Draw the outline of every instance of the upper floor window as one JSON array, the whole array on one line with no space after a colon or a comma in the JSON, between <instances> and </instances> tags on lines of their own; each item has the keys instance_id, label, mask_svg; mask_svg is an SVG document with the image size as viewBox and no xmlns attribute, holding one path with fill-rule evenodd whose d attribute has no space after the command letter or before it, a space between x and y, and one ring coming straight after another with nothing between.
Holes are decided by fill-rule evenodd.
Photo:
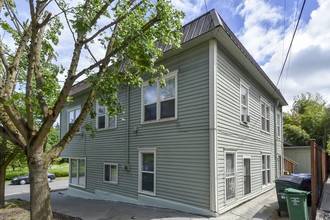
<instances>
[{"instance_id":1,"label":"upper floor window","mask_svg":"<svg viewBox=\"0 0 330 220\"><path fill-rule=\"evenodd\" d=\"M277 112L276 117L276 131L277 137L280 137L281 135L281 116L279 112Z\"/></svg>"},{"instance_id":2,"label":"upper floor window","mask_svg":"<svg viewBox=\"0 0 330 220\"><path fill-rule=\"evenodd\" d=\"M147 83L142 86L142 122L155 121L166 119L175 119L177 116L177 72L170 74L164 78L166 84L165 86L161 86L159 81L157 81L151 86Z\"/></svg>"},{"instance_id":3,"label":"upper floor window","mask_svg":"<svg viewBox=\"0 0 330 220\"><path fill-rule=\"evenodd\" d=\"M68 129L70 129L73 125L75 121L80 114L81 110L80 107L76 107L74 108L73 108L69 110L68 111ZM80 129L80 127L78 130L79 133Z\"/></svg>"},{"instance_id":4,"label":"upper floor window","mask_svg":"<svg viewBox=\"0 0 330 220\"><path fill-rule=\"evenodd\" d=\"M242 123L246 123L250 122L250 117L248 113L249 101L249 87L246 85L242 83L240 85L240 109L241 121Z\"/></svg>"},{"instance_id":5,"label":"upper floor window","mask_svg":"<svg viewBox=\"0 0 330 220\"><path fill-rule=\"evenodd\" d=\"M263 131L270 132L270 109L269 105L265 104L267 103L263 101L261 101L261 128Z\"/></svg>"},{"instance_id":6,"label":"upper floor window","mask_svg":"<svg viewBox=\"0 0 330 220\"><path fill-rule=\"evenodd\" d=\"M107 114L107 109L105 106L97 104L97 111L96 124L96 128L99 129L116 128L117 122L117 118L116 116L112 116L112 117Z\"/></svg>"}]
</instances>

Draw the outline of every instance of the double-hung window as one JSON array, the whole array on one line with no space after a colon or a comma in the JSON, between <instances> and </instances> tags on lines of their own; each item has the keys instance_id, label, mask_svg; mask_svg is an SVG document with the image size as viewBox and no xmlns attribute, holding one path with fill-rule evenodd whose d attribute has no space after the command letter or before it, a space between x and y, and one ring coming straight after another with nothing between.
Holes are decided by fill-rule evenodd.
<instances>
[{"instance_id":1,"label":"double-hung window","mask_svg":"<svg viewBox=\"0 0 330 220\"><path fill-rule=\"evenodd\" d=\"M70 158L70 173L69 182L72 186L73 185L81 187L85 187L86 179L86 159L82 158Z\"/></svg>"},{"instance_id":2,"label":"double-hung window","mask_svg":"<svg viewBox=\"0 0 330 220\"><path fill-rule=\"evenodd\" d=\"M248 110L249 104L249 88L245 83L241 83L240 86L240 108L241 122L247 124L249 121L250 123L250 118Z\"/></svg>"},{"instance_id":3,"label":"double-hung window","mask_svg":"<svg viewBox=\"0 0 330 220\"><path fill-rule=\"evenodd\" d=\"M235 153L226 153L226 167L225 171L226 189L226 200L229 200L235 198L236 192L236 162Z\"/></svg>"},{"instance_id":4,"label":"double-hung window","mask_svg":"<svg viewBox=\"0 0 330 220\"><path fill-rule=\"evenodd\" d=\"M271 180L271 176L270 161L270 155L262 155L262 185L265 186L269 184L270 184Z\"/></svg>"},{"instance_id":5,"label":"double-hung window","mask_svg":"<svg viewBox=\"0 0 330 220\"><path fill-rule=\"evenodd\" d=\"M168 119L175 119L177 116L177 73L175 72L168 75L164 78L166 85L162 86L158 80L152 85L145 83L142 87L142 122L158 121Z\"/></svg>"},{"instance_id":6,"label":"double-hung window","mask_svg":"<svg viewBox=\"0 0 330 220\"><path fill-rule=\"evenodd\" d=\"M96 124L96 128L99 129L116 128L117 124L117 118L116 116L112 116L112 117L108 115L106 107L97 103L97 109Z\"/></svg>"},{"instance_id":7,"label":"double-hung window","mask_svg":"<svg viewBox=\"0 0 330 220\"><path fill-rule=\"evenodd\" d=\"M73 125L75 121L80 114L81 110L80 105L79 107L75 107L69 110L68 111L68 129L70 129ZM80 128L79 127L78 132L80 132Z\"/></svg>"},{"instance_id":8,"label":"double-hung window","mask_svg":"<svg viewBox=\"0 0 330 220\"><path fill-rule=\"evenodd\" d=\"M261 130L269 133L270 131L270 108L268 104L264 101L261 101Z\"/></svg>"},{"instance_id":9,"label":"double-hung window","mask_svg":"<svg viewBox=\"0 0 330 220\"><path fill-rule=\"evenodd\" d=\"M139 150L139 192L144 194L155 195L156 193L156 150L154 149L143 149Z\"/></svg>"},{"instance_id":10,"label":"double-hung window","mask_svg":"<svg viewBox=\"0 0 330 220\"><path fill-rule=\"evenodd\" d=\"M104 182L107 182L117 184L118 182L118 164L110 163L104 163L104 174L103 178Z\"/></svg>"},{"instance_id":11,"label":"double-hung window","mask_svg":"<svg viewBox=\"0 0 330 220\"><path fill-rule=\"evenodd\" d=\"M281 133L281 116L279 112L277 112L276 117L276 131L277 137L279 137L280 139Z\"/></svg>"}]
</instances>

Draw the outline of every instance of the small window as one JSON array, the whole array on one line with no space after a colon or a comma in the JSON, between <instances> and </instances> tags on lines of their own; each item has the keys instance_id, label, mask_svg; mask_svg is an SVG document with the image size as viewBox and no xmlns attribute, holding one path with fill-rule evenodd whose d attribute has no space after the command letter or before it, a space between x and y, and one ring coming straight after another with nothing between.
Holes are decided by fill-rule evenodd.
<instances>
[{"instance_id":1,"label":"small window","mask_svg":"<svg viewBox=\"0 0 330 220\"><path fill-rule=\"evenodd\" d=\"M117 122L117 117L115 116L109 116L107 113L107 109L105 106L97 104L97 109L96 124L96 128L99 129L103 129L116 128Z\"/></svg>"},{"instance_id":2,"label":"small window","mask_svg":"<svg viewBox=\"0 0 330 220\"><path fill-rule=\"evenodd\" d=\"M249 158L244 158L244 168L243 172L244 178L244 195L249 194L251 191L251 159Z\"/></svg>"},{"instance_id":3,"label":"small window","mask_svg":"<svg viewBox=\"0 0 330 220\"><path fill-rule=\"evenodd\" d=\"M277 137L279 137L280 139L281 135L281 117L280 113L277 112L276 117L276 129Z\"/></svg>"},{"instance_id":4,"label":"small window","mask_svg":"<svg viewBox=\"0 0 330 220\"><path fill-rule=\"evenodd\" d=\"M104 182L107 182L117 184L118 182L118 164L109 163L105 163L104 166Z\"/></svg>"},{"instance_id":5,"label":"small window","mask_svg":"<svg viewBox=\"0 0 330 220\"><path fill-rule=\"evenodd\" d=\"M271 177L270 160L270 155L262 155L262 185L265 186L271 183Z\"/></svg>"},{"instance_id":6,"label":"small window","mask_svg":"<svg viewBox=\"0 0 330 220\"><path fill-rule=\"evenodd\" d=\"M279 155L277 159L278 159L277 163L278 161L278 168L277 166L278 172L278 176L279 178L282 174L282 157L280 156Z\"/></svg>"},{"instance_id":7,"label":"small window","mask_svg":"<svg viewBox=\"0 0 330 220\"><path fill-rule=\"evenodd\" d=\"M248 109L249 105L249 87L242 83L241 82L240 89L240 111L241 119L240 119L242 123L246 124L251 121L250 120Z\"/></svg>"},{"instance_id":8,"label":"small window","mask_svg":"<svg viewBox=\"0 0 330 220\"><path fill-rule=\"evenodd\" d=\"M140 150L139 155L139 192L142 193L146 194L155 195L155 191L156 183L155 179L156 175L155 157L156 153L155 150L151 150L147 149L148 150Z\"/></svg>"},{"instance_id":9,"label":"small window","mask_svg":"<svg viewBox=\"0 0 330 220\"><path fill-rule=\"evenodd\" d=\"M229 200L235 198L236 194L236 167L235 154L233 153L226 153L226 171L225 175L226 181L226 200Z\"/></svg>"},{"instance_id":10,"label":"small window","mask_svg":"<svg viewBox=\"0 0 330 220\"><path fill-rule=\"evenodd\" d=\"M70 129L73 125L75 121L78 117L79 116L81 111L80 107L78 107L68 110L68 129ZM78 132L80 132L80 128L79 127Z\"/></svg>"},{"instance_id":11,"label":"small window","mask_svg":"<svg viewBox=\"0 0 330 220\"><path fill-rule=\"evenodd\" d=\"M72 158L70 158L70 172L69 183L72 185L83 187L85 187L86 177L86 159Z\"/></svg>"},{"instance_id":12,"label":"small window","mask_svg":"<svg viewBox=\"0 0 330 220\"><path fill-rule=\"evenodd\" d=\"M261 101L261 130L269 133L270 131L270 109L269 105L265 104L267 103L263 101Z\"/></svg>"},{"instance_id":13,"label":"small window","mask_svg":"<svg viewBox=\"0 0 330 220\"><path fill-rule=\"evenodd\" d=\"M166 84L165 86L161 86L159 81L157 81L152 85L145 83L142 87L142 122L146 122L157 121L168 119L176 119L177 103L177 76L176 72L171 74L170 74L164 78Z\"/></svg>"}]
</instances>

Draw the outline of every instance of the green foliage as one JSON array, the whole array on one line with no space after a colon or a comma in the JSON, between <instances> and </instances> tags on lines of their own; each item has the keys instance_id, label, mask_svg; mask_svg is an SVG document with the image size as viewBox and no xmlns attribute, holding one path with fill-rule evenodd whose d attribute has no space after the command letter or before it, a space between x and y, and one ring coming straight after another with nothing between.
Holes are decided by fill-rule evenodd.
<instances>
[{"instance_id":1,"label":"green foliage","mask_svg":"<svg viewBox=\"0 0 330 220\"><path fill-rule=\"evenodd\" d=\"M284 119L284 135L286 142L290 143L290 144L299 146L308 144L308 138L316 139L317 144L323 146L327 143L327 130L330 130L329 123L330 119L329 114L329 110L326 106L326 102L324 98L320 94L316 93L303 93L299 96L295 96L294 102L292 110L290 114L285 114Z\"/></svg>"}]
</instances>

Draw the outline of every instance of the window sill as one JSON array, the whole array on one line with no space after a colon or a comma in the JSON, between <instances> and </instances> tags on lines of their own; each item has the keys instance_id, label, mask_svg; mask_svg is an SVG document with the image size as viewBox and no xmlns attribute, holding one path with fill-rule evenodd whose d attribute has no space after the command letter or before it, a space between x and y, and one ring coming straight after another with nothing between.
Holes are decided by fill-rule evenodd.
<instances>
[{"instance_id":1,"label":"window sill","mask_svg":"<svg viewBox=\"0 0 330 220\"><path fill-rule=\"evenodd\" d=\"M156 196L156 193L154 192L152 192L140 190L140 191L137 192L140 194L151 196Z\"/></svg>"},{"instance_id":2,"label":"window sill","mask_svg":"<svg viewBox=\"0 0 330 220\"><path fill-rule=\"evenodd\" d=\"M102 181L105 183L114 185L118 185L118 182L106 181Z\"/></svg>"},{"instance_id":3,"label":"window sill","mask_svg":"<svg viewBox=\"0 0 330 220\"><path fill-rule=\"evenodd\" d=\"M157 120L145 121L141 122L142 125L147 124L161 123L164 122L176 121L177 119L177 117L173 117L169 118L161 119Z\"/></svg>"},{"instance_id":4,"label":"window sill","mask_svg":"<svg viewBox=\"0 0 330 220\"><path fill-rule=\"evenodd\" d=\"M69 182L69 186L79 187L80 188L84 188L85 189L87 187L83 186L74 184L70 183Z\"/></svg>"},{"instance_id":5,"label":"window sill","mask_svg":"<svg viewBox=\"0 0 330 220\"><path fill-rule=\"evenodd\" d=\"M240 122L240 126L241 125L248 128L249 127L249 123L246 123Z\"/></svg>"},{"instance_id":6,"label":"window sill","mask_svg":"<svg viewBox=\"0 0 330 220\"><path fill-rule=\"evenodd\" d=\"M265 134L270 135L270 132L266 131L265 131L261 129L260 132L264 133Z\"/></svg>"},{"instance_id":7,"label":"window sill","mask_svg":"<svg viewBox=\"0 0 330 220\"><path fill-rule=\"evenodd\" d=\"M96 131L100 131L113 130L117 128L117 126L115 127L110 127L104 128L96 129Z\"/></svg>"}]
</instances>

